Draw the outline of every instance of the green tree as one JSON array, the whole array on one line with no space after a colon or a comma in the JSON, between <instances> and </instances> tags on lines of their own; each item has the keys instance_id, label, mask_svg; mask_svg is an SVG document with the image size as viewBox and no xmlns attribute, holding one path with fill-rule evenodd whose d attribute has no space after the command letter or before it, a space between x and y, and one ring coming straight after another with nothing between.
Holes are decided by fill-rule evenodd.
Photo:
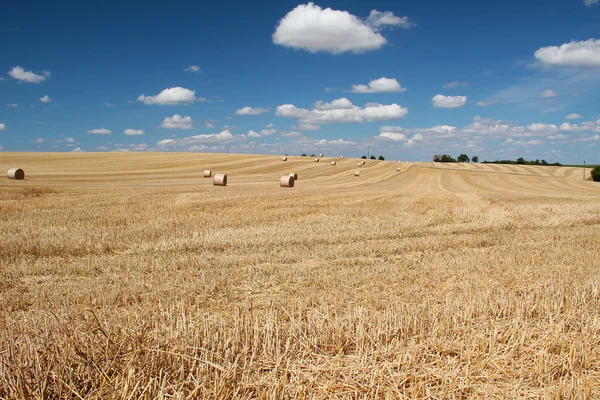
<instances>
[{"instance_id":1,"label":"green tree","mask_svg":"<svg viewBox=\"0 0 600 400\"><path fill-rule=\"evenodd\" d=\"M371 160L375 160L377 158L373 155L371 155L370 158Z\"/></svg>"},{"instance_id":2,"label":"green tree","mask_svg":"<svg viewBox=\"0 0 600 400\"><path fill-rule=\"evenodd\" d=\"M526 162L523 157L521 157L517 159L516 163L519 164L523 165L527 163Z\"/></svg>"},{"instance_id":3,"label":"green tree","mask_svg":"<svg viewBox=\"0 0 600 400\"><path fill-rule=\"evenodd\" d=\"M381 155L378 157L378 160L383 161L386 159Z\"/></svg>"},{"instance_id":4,"label":"green tree","mask_svg":"<svg viewBox=\"0 0 600 400\"><path fill-rule=\"evenodd\" d=\"M310 157L316 157L315 154L311 154Z\"/></svg>"},{"instance_id":5,"label":"green tree","mask_svg":"<svg viewBox=\"0 0 600 400\"><path fill-rule=\"evenodd\" d=\"M367 159L367 157L368 156L364 155L360 158L363 159Z\"/></svg>"},{"instance_id":6,"label":"green tree","mask_svg":"<svg viewBox=\"0 0 600 400\"><path fill-rule=\"evenodd\" d=\"M600 182L600 166L596 166L593 170L592 168L591 174L593 181Z\"/></svg>"},{"instance_id":7,"label":"green tree","mask_svg":"<svg viewBox=\"0 0 600 400\"><path fill-rule=\"evenodd\" d=\"M472 162L477 163L479 162L479 160L478 156L473 156L471 159Z\"/></svg>"},{"instance_id":8,"label":"green tree","mask_svg":"<svg viewBox=\"0 0 600 400\"><path fill-rule=\"evenodd\" d=\"M469 162L470 160L470 158L465 154L461 154L457 159L457 161L462 163Z\"/></svg>"},{"instance_id":9,"label":"green tree","mask_svg":"<svg viewBox=\"0 0 600 400\"><path fill-rule=\"evenodd\" d=\"M301 156L306 157L307 156L304 152Z\"/></svg>"},{"instance_id":10,"label":"green tree","mask_svg":"<svg viewBox=\"0 0 600 400\"><path fill-rule=\"evenodd\" d=\"M448 155L444 154L442 157L441 162L450 162L455 163L456 161L457 160Z\"/></svg>"}]
</instances>

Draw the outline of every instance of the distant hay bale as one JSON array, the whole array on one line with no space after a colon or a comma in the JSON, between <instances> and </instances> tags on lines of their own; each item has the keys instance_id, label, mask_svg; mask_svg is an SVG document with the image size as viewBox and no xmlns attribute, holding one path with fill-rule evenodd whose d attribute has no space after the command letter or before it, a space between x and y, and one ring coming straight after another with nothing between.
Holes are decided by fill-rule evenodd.
<instances>
[{"instance_id":1,"label":"distant hay bale","mask_svg":"<svg viewBox=\"0 0 600 400\"><path fill-rule=\"evenodd\" d=\"M226 186L227 184L227 175L225 174L215 174L215 175L213 179L213 185L216 186Z\"/></svg>"},{"instance_id":2,"label":"distant hay bale","mask_svg":"<svg viewBox=\"0 0 600 400\"><path fill-rule=\"evenodd\" d=\"M314 162L319 162L320 161L319 158L315 158Z\"/></svg>"},{"instance_id":3,"label":"distant hay bale","mask_svg":"<svg viewBox=\"0 0 600 400\"><path fill-rule=\"evenodd\" d=\"M362 160L362 164L363 166L366 165L366 161L364 160Z\"/></svg>"},{"instance_id":4,"label":"distant hay bale","mask_svg":"<svg viewBox=\"0 0 600 400\"><path fill-rule=\"evenodd\" d=\"M24 179L25 175L23 169L17 168L9 168L7 172L7 177L10 179Z\"/></svg>"},{"instance_id":5,"label":"distant hay bale","mask_svg":"<svg viewBox=\"0 0 600 400\"><path fill-rule=\"evenodd\" d=\"M342 159L345 158L343 155L341 157Z\"/></svg>"},{"instance_id":6,"label":"distant hay bale","mask_svg":"<svg viewBox=\"0 0 600 400\"><path fill-rule=\"evenodd\" d=\"M284 162L287 161L287 156L283 156L285 157L282 157L282 161Z\"/></svg>"},{"instance_id":7,"label":"distant hay bale","mask_svg":"<svg viewBox=\"0 0 600 400\"><path fill-rule=\"evenodd\" d=\"M359 170L355 170L354 172L354 176L360 176L360 171Z\"/></svg>"},{"instance_id":8,"label":"distant hay bale","mask_svg":"<svg viewBox=\"0 0 600 400\"><path fill-rule=\"evenodd\" d=\"M319 154L319 157L323 157L323 154Z\"/></svg>"},{"instance_id":9,"label":"distant hay bale","mask_svg":"<svg viewBox=\"0 0 600 400\"><path fill-rule=\"evenodd\" d=\"M280 178L280 187L290 187L290 188L294 187L295 179L290 175L285 175Z\"/></svg>"},{"instance_id":10,"label":"distant hay bale","mask_svg":"<svg viewBox=\"0 0 600 400\"><path fill-rule=\"evenodd\" d=\"M298 180L298 176L297 173L290 173L289 175L291 178L292 176L294 180Z\"/></svg>"},{"instance_id":11,"label":"distant hay bale","mask_svg":"<svg viewBox=\"0 0 600 400\"><path fill-rule=\"evenodd\" d=\"M330 165L331 163L331 166L336 166L336 161L331 161Z\"/></svg>"},{"instance_id":12,"label":"distant hay bale","mask_svg":"<svg viewBox=\"0 0 600 400\"><path fill-rule=\"evenodd\" d=\"M358 168L359 167L363 167L361 166L363 165L362 162L361 162L357 163Z\"/></svg>"},{"instance_id":13,"label":"distant hay bale","mask_svg":"<svg viewBox=\"0 0 600 400\"><path fill-rule=\"evenodd\" d=\"M400 167L398 167L397 166L396 171L401 171Z\"/></svg>"},{"instance_id":14,"label":"distant hay bale","mask_svg":"<svg viewBox=\"0 0 600 400\"><path fill-rule=\"evenodd\" d=\"M203 176L205 177L203 178L209 178L213 175L212 174L211 170L204 170Z\"/></svg>"}]
</instances>

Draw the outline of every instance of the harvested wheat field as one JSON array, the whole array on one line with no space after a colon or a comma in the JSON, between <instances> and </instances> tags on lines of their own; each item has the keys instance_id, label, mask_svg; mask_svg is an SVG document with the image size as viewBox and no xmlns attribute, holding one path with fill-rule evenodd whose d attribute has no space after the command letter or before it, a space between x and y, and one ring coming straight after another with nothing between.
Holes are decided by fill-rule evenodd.
<instances>
[{"instance_id":1,"label":"harvested wheat field","mask_svg":"<svg viewBox=\"0 0 600 400\"><path fill-rule=\"evenodd\" d=\"M325 157L319 164L309 157L288 157L222 154L64 154L2 153L0 171L18 164L28 173L24 181L0 179L0 398L74 398L96 399L285 398L328 399L355 398L442 399L491 398L600 398L600 184L582 180L582 170L557 167L370 162L354 177L357 159ZM203 179L204 169L228 176L227 187L213 186L211 179ZM293 188L280 188L280 177L296 171L300 179Z\"/></svg>"}]
</instances>

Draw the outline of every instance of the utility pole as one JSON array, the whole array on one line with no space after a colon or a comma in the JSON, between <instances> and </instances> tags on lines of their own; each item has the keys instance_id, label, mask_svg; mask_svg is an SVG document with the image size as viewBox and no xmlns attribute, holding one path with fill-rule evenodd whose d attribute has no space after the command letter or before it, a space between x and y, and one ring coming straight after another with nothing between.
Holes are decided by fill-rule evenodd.
<instances>
[{"instance_id":1,"label":"utility pole","mask_svg":"<svg viewBox=\"0 0 600 400\"><path fill-rule=\"evenodd\" d=\"M585 182L585 168L586 170L585 165L585 161L584 159L583 166L584 164L583 173L583 179Z\"/></svg>"},{"instance_id":2,"label":"utility pole","mask_svg":"<svg viewBox=\"0 0 600 400\"><path fill-rule=\"evenodd\" d=\"M229 153L229 146L226 146L227 149L227 153Z\"/></svg>"},{"instance_id":3,"label":"utility pole","mask_svg":"<svg viewBox=\"0 0 600 400\"><path fill-rule=\"evenodd\" d=\"M370 146L368 146L368 153L367 157L369 160L370 156Z\"/></svg>"}]
</instances>

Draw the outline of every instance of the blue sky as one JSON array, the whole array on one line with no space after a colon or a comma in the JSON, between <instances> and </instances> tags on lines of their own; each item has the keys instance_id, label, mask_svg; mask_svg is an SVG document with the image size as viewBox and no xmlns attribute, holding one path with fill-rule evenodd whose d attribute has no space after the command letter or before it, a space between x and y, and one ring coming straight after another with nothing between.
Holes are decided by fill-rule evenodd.
<instances>
[{"instance_id":1,"label":"blue sky","mask_svg":"<svg viewBox=\"0 0 600 400\"><path fill-rule=\"evenodd\" d=\"M391 159L412 161L427 160L438 153L478 155L481 160L523 157L568 163L600 163L600 3L596 0L470 1L333 1L310 3L282 1L257 3L236 1L217 3L171 1L159 4L132 2L12 2L2 7L0 31L0 151L187 151L281 154L322 153L329 155L362 156L370 145L371 153Z\"/></svg>"}]
</instances>

